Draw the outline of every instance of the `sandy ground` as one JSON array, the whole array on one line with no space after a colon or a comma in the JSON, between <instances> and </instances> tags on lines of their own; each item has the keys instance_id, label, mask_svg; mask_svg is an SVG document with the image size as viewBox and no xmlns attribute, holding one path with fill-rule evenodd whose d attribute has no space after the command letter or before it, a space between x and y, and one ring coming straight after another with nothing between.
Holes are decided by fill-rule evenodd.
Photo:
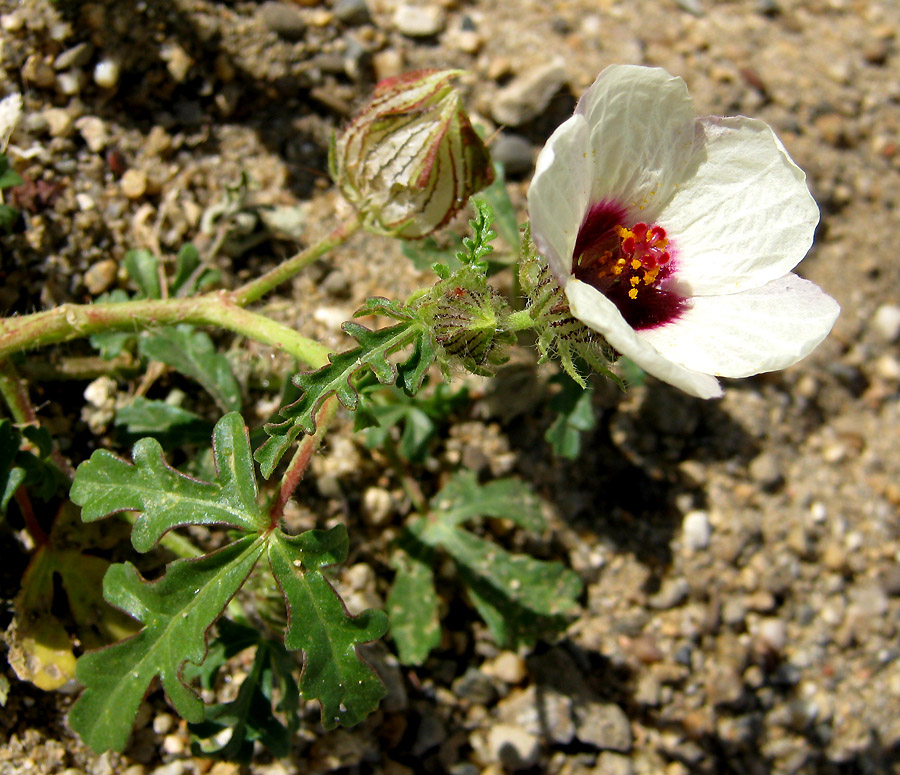
<instances>
[{"instance_id":1,"label":"sandy ground","mask_svg":"<svg viewBox=\"0 0 900 775\"><path fill-rule=\"evenodd\" d=\"M521 398L511 406L478 382L473 405L447 428L428 465L412 471L426 490L460 462L485 477L516 474L534 483L552 517L553 531L531 545L566 560L586 582L582 614L559 641L517 654L500 651L457 599L446 644L421 668L391 671L392 702L356 729L323 734L310 714L290 760L272 761L262 752L248 769L190 757L187 733L157 692L149 697L125 756L90 754L64 726L67 696L43 694L14 678L0 717L0 773L171 775L186 773L497 773L826 775L900 772L900 541L898 537L900 408L900 263L896 255L900 185L900 7L890 0L681 0L417 3L411 10L393 1L266 3L177 0L86 3L0 0L0 94L23 90L27 114L15 145L40 151L15 165L32 182L23 203L28 227L0 240L0 310L8 315L80 300L128 283L119 263L131 247L172 254L188 239L208 250L213 239L204 219L244 171L256 182L252 203L290 208L292 233L307 244L347 213L324 173L327 139L382 77L412 67L462 66L469 105L489 132L504 125L493 146L511 170L510 194L521 209L535 152L604 65L622 62L662 66L686 79L700 114L745 114L769 121L808 178L822 215L815 246L798 271L833 295L844 308L832 335L810 358L783 373L728 384L725 399L705 404L652 381L623 396L599 386L595 394L598 421L576 462L554 459L543 435L549 423L547 372L533 370L534 355L525 347L497 384ZM358 235L271 304L281 318L339 349L347 344L337 328L368 294L399 297L427 281L386 241ZM410 511L397 478L353 438L347 422L335 430L296 497L300 512L348 521L358 561L384 569L384 537L360 517L364 491L387 492L396 526ZM75 463L114 439L79 399L86 382L34 384L33 399ZM260 238L215 254L226 282L253 275L294 250L290 232L273 235L250 223ZM365 600L382 600L390 579L365 574ZM1 550L21 568L22 547L5 534ZM136 384L121 376L113 391L132 393ZM16 578L5 579L4 596L15 595Z\"/></svg>"}]
</instances>

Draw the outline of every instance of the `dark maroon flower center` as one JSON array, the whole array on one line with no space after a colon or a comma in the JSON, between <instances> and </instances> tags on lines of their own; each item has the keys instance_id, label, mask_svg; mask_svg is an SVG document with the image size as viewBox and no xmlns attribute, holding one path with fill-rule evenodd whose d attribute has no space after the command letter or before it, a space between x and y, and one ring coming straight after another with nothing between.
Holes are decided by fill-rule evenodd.
<instances>
[{"instance_id":1,"label":"dark maroon flower center","mask_svg":"<svg viewBox=\"0 0 900 775\"><path fill-rule=\"evenodd\" d=\"M625 226L626 210L608 202L602 202L590 208L579 230L573 256L572 273L578 279L596 288L614 303L630 326L636 330L652 328L676 319L686 307L686 299L666 287L665 281L671 276L674 264L667 234L662 227L641 222Z\"/></svg>"}]
</instances>

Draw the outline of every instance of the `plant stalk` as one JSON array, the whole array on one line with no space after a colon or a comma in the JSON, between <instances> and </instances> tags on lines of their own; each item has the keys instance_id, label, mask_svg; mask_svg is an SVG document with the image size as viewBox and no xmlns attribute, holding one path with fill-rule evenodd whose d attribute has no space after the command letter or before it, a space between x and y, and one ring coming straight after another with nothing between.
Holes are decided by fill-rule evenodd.
<instances>
[{"instance_id":1,"label":"plant stalk","mask_svg":"<svg viewBox=\"0 0 900 775\"><path fill-rule=\"evenodd\" d=\"M242 308L233 301L227 292L220 291L188 299L145 300L89 305L65 304L49 311L0 320L0 360L16 352L86 337L101 332L144 329L182 323L218 326L279 349L316 368L327 363L328 348L265 316Z\"/></svg>"},{"instance_id":2,"label":"plant stalk","mask_svg":"<svg viewBox=\"0 0 900 775\"><path fill-rule=\"evenodd\" d=\"M229 293L230 300L239 306L246 306L260 299L269 292L295 275L301 270L334 248L342 244L361 227L361 222L357 216L336 228L318 243L307 248L291 258L283 262L268 272Z\"/></svg>"},{"instance_id":3,"label":"plant stalk","mask_svg":"<svg viewBox=\"0 0 900 775\"><path fill-rule=\"evenodd\" d=\"M270 527L274 529L281 518L286 503L296 489L308 466L313 454L319 446L337 410L338 402L336 396L332 396L325 401L320 409L316 418L316 434L304 436L300 442L282 479L279 492L269 509Z\"/></svg>"}]
</instances>

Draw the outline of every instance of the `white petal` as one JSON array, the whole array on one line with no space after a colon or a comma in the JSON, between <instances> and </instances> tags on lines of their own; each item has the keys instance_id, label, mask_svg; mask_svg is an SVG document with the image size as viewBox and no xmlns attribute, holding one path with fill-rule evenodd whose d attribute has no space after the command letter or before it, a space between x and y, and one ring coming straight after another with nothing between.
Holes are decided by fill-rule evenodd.
<instances>
[{"instance_id":1,"label":"white petal","mask_svg":"<svg viewBox=\"0 0 900 775\"><path fill-rule=\"evenodd\" d=\"M591 169L588 163L588 127L584 117L576 114L558 127L548 140L538 157L535 171L528 193L528 204L533 238L540 252L548 261L550 267L561 283L570 275L573 250L578 232L589 204L591 177Z\"/></svg>"},{"instance_id":2,"label":"white petal","mask_svg":"<svg viewBox=\"0 0 900 775\"><path fill-rule=\"evenodd\" d=\"M608 200L627 208L632 220L653 220L673 194L676 185L688 172L688 166L692 158L695 130L695 110L684 81L658 68L622 65L605 68L578 103L575 114L583 114L591 128L590 141L594 174L591 196L592 203Z\"/></svg>"},{"instance_id":3,"label":"white petal","mask_svg":"<svg viewBox=\"0 0 900 775\"><path fill-rule=\"evenodd\" d=\"M592 286L573 278L567 283L565 290L573 315L591 328L602 334L610 345L633 361L648 373L692 395L702 398L715 398L722 396L722 389L714 377L679 365L661 354L649 343L641 337L627 324L615 305Z\"/></svg>"},{"instance_id":4,"label":"white petal","mask_svg":"<svg viewBox=\"0 0 900 775\"><path fill-rule=\"evenodd\" d=\"M788 274L761 287L731 295L694 297L691 308L671 324L640 332L640 336L657 350L686 368L726 377L739 377L786 368L809 354L829 333L840 311L838 304L815 285L793 274Z\"/></svg>"},{"instance_id":5,"label":"white petal","mask_svg":"<svg viewBox=\"0 0 900 775\"><path fill-rule=\"evenodd\" d=\"M804 174L793 162L771 129L763 122L742 117L728 118L707 117L696 122L703 128L703 142L697 146L696 155L699 164L691 177L680 184L677 192L657 221L669 232L677 258L677 282L686 296L733 293L760 286L789 272L805 255L811 246L819 211L807 187Z\"/></svg>"}]
</instances>

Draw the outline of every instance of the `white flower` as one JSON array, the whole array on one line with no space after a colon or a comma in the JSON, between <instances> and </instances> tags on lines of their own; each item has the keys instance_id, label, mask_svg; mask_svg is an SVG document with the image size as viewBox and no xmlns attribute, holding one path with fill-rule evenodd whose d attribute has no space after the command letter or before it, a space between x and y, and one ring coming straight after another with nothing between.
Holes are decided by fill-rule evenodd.
<instances>
[{"instance_id":1,"label":"white flower","mask_svg":"<svg viewBox=\"0 0 900 775\"><path fill-rule=\"evenodd\" d=\"M634 66L613 66L604 70L578 104L574 115L556 130L540 153L528 196L532 236L565 290L573 315L604 336L610 345L651 374L697 397L710 398L723 394L715 376L740 377L785 368L809 354L828 335L839 312L838 304L814 284L789 273L810 249L819 214L803 175L766 123L743 117L697 117L684 82L660 69Z\"/></svg>"}]
</instances>

